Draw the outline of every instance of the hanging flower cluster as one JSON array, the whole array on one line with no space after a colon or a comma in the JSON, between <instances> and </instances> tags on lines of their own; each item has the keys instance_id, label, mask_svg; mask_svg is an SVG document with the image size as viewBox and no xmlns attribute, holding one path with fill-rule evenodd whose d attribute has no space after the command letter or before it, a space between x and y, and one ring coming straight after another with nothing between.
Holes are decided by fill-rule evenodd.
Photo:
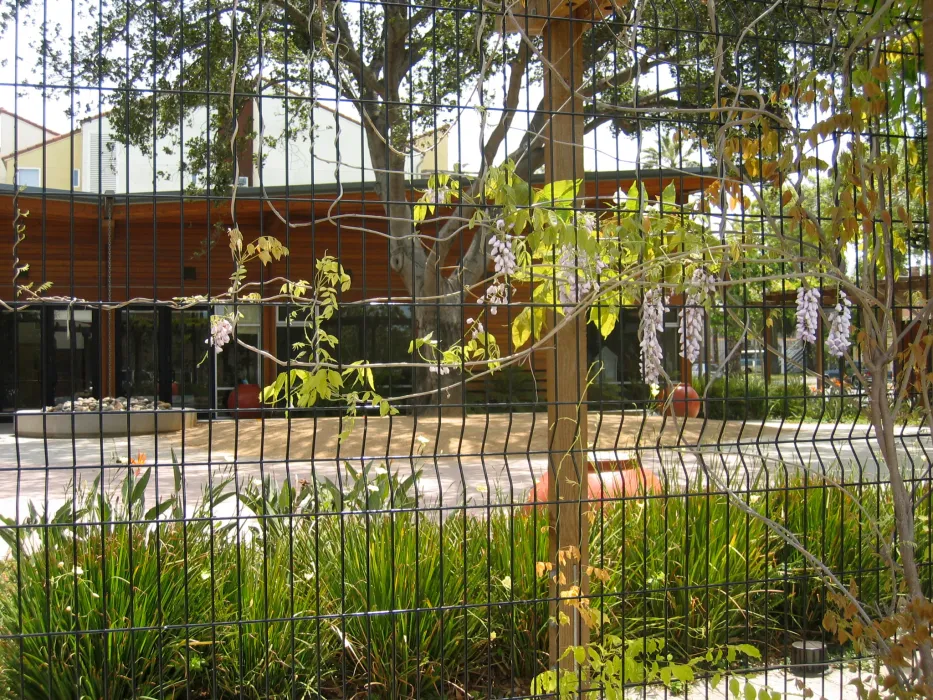
<instances>
[{"instance_id":1,"label":"hanging flower cluster","mask_svg":"<svg viewBox=\"0 0 933 700\"><path fill-rule=\"evenodd\" d=\"M693 364L698 360L704 329L703 316L705 303L714 291L714 285L717 280L716 275L710 275L704 268L696 268L693 273L688 288L685 306L680 312L679 317L680 343L680 355Z\"/></svg>"},{"instance_id":2,"label":"hanging flower cluster","mask_svg":"<svg viewBox=\"0 0 933 700\"><path fill-rule=\"evenodd\" d=\"M446 375L450 374L451 368L449 365L443 365L430 364L428 367L429 372L441 375Z\"/></svg>"},{"instance_id":3,"label":"hanging flower cluster","mask_svg":"<svg viewBox=\"0 0 933 700\"><path fill-rule=\"evenodd\" d=\"M517 269L517 262L515 254L512 248L512 241L514 237L505 233L505 222L501 219L496 223L500 233L492 237L490 241L491 253L495 266L496 274L513 275Z\"/></svg>"},{"instance_id":4,"label":"hanging flower cluster","mask_svg":"<svg viewBox=\"0 0 933 700\"><path fill-rule=\"evenodd\" d=\"M834 311L831 315L829 332L827 338L826 344L830 354L835 357L840 357L844 356L850 345L851 308L852 304L845 293L840 289L837 304Z\"/></svg>"},{"instance_id":5,"label":"hanging flower cluster","mask_svg":"<svg viewBox=\"0 0 933 700\"><path fill-rule=\"evenodd\" d=\"M666 306L668 299L664 297L663 292L660 288L653 288L646 292L642 304L639 331L641 354L641 368L644 381L650 385L657 385L662 371L663 352L658 336L662 332L664 315L668 310Z\"/></svg>"},{"instance_id":6,"label":"hanging flower cluster","mask_svg":"<svg viewBox=\"0 0 933 700\"><path fill-rule=\"evenodd\" d=\"M447 203L450 192L450 188L446 186L440 186L436 188L429 187L425 190L422 200L431 204L440 204Z\"/></svg>"},{"instance_id":7,"label":"hanging flower cluster","mask_svg":"<svg viewBox=\"0 0 933 700\"><path fill-rule=\"evenodd\" d=\"M569 245L564 245L561 249L558 264L558 296L565 315L572 313L573 309L579 302L590 294L599 291L598 277L606 268L606 263L597 255L592 256L582 249Z\"/></svg>"},{"instance_id":8,"label":"hanging flower cluster","mask_svg":"<svg viewBox=\"0 0 933 700\"><path fill-rule=\"evenodd\" d=\"M821 294L818 289L801 286L797 292L796 329L798 338L805 342L812 343L816 342Z\"/></svg>"},{"instance_id":9,"label":"hanging flower cluster","mask_svg":"<svg viewBox=\"0 0 933 700\"><path fill-rule=\"evenodd\" d=\"M205 341L205 343L215 348L216 353L222 352L222 347L229 342L233 334L234 330L233 324L226 318L222 317L215 317L212 321L210 330L211 334Z\"/></svg>"},{"instance_id":10,"label":"hanging flower cluster","mask_svg":"<svg viewBox=\"0 0 933 700\"><path fill-rule=\"evenodd\" d=\"M485 334L485 330L483 325L481 321L476 320L475 322L473 318L467 318L466 321L467 325L471 327L470 333L472 338L476 339Z\"/></svg>"},{"instance_id":11,"label":"hanging flower cluster","mask_svg":"<svg viewBox=\"0 0 933 700\"><path fill-rule=\"evenodd\" d=\"M485 294L478 299L479 303L484 303L490 305L489 313L493 315L497 315L497 306L507 304L508 288L505 283L499 282L493 284L488 287Z\"/></svg>"}]
</instances>

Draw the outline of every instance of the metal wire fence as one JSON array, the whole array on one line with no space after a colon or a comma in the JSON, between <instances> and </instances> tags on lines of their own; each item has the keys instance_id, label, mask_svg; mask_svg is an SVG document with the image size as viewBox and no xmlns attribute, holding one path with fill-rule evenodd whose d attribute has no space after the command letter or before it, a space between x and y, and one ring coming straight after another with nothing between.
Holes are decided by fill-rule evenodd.
<instances>
[{"instance_id":1,"label":"metal wire fence","mask_svg":"<svg viewBox=\"0 0 933 700\"><path fill-rule=\"evenodd\" d=\"M930 383L933 379L923 17L921 2L689 0L559 2L169 0L141 4L79 0L0 0L2 32L0 254L0 668L2 695L19 698L404 698L697 696L930 697L933 566Z\"/></svg>"}]
</instances>

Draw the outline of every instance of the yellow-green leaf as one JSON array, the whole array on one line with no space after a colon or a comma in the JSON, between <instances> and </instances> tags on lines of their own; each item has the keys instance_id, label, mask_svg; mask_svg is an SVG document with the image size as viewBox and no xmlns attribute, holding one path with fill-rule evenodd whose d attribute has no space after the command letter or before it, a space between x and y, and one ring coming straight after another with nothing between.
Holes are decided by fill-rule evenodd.
<instances>
[{"instance_id":1,"label":"yellow-green leaf","mask_svg":"<svg viewBox=\"0 0 933 700\"><path fill-rule=\"evenodd\" d=\"M514 348L518 349L528 342L531 336L532 324L531 308L527 307L513 320L511 332Z\"/></svg>"}]
</instances>

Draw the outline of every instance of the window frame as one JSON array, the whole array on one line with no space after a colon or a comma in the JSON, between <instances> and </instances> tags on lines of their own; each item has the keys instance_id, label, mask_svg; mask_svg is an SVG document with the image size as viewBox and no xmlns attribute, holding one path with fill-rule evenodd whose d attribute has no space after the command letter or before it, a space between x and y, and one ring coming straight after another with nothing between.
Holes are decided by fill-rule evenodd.
<instances>
[{"instance_id":1,"label":"window frame","mask_svg":"<svg viewBox=\"0 0 933 700\"><path fill-rule=\"evenodd\" d=\"M14 174L14 181L17 186L36 187L42 187L42 178L41 167L16 167ZM37 180L36 184L24 184L20 182L20 173L27 172L36 172Z\"/></svg>"}]
</instances>

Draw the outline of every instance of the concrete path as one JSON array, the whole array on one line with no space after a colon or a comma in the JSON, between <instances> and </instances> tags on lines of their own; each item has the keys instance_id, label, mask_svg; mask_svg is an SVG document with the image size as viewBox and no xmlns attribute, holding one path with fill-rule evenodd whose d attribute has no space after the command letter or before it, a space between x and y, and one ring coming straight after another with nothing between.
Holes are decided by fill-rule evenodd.
<instances>
[{"instance_id":1,"label":"concrete path","mask_svg":"<svg viewBox=\"0 0 933 700\"><path fill-rule=\"evenodd\" d=\"M127 460L145 454L145 465L155 469L146 494L149 504L171 492L173 484L172 455L184 466L185 492L189 514L205 489L225 478L234 479L231 488L242 488L247 480L271 474L278 480L324 478L338 483L347 478L342 462L387 461L403 476L420 469L419 494L424 506L445 508L448 515L466 508L475 515L487 515L493 507L525 502L530 489L547 467L546 415L542 414L500 414L416 422L410 417L359 419L346 441L337 441L347 422L334 418L200 423L179 433L125 438L62 440L16 439L9 425L0 425L0 515L21 519L29 501L55 509L64 503L76 480L90 483L96 477L114 493L128 473ZM710 479L740 489L799 467L849 482L869 482L884 478L874 440L868 425L826 425L770 422L752 423L693 420L675 422L656 415L604 414L590 416L591 445L598 460L640 459L641 464L678 485ZM928 433L908 426L899 438L898 447L904 468L919 478L928 473L933 447ZM237 517L237 504L232 498L213 511L217 518Z\"/></svg>"}]
</instances>

